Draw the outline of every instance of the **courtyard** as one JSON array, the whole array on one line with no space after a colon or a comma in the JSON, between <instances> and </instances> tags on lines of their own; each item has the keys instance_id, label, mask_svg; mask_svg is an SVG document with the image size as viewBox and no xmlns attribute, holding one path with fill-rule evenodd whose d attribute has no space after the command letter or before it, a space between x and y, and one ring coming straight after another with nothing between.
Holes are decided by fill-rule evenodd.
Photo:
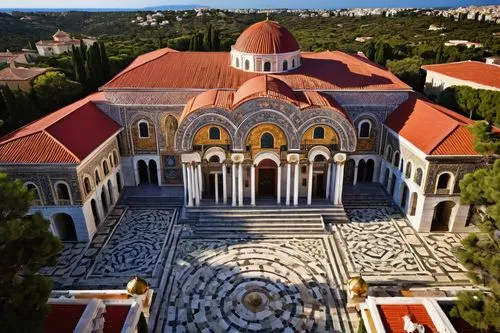
<instances>
[{"instance_id":1,"label":"courtyard","mask_svg":"<svg viewBox=\"0 0 500 333\"><path fill-rule=\"evenodd\" d=\"M117 205L100 228L90 244L65 242L63 252L56 266L45 268L42 273L53 278L56 289L123 289L127 281L137 275L147 280L155 293L149 326L157 332L354 332L358 320L357 315L347 310L344 290L347 279L361 274L373 286L423 286L435 289L471 285L462 266L452 254L464 235L451 233L416 233L398 213L387 208L373 209L356 209L348 212L350 223L330 225L328 232L305 235L252 235L241 233L230 237L222 235L208 237L191 232L189 225L181 223L178 208L160 208Z\"/></svg>"}]
</instances>

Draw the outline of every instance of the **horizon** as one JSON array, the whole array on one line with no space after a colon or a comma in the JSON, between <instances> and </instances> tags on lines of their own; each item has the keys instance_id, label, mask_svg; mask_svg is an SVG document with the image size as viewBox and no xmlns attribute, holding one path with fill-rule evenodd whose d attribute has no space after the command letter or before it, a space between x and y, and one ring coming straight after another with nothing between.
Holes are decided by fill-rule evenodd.
<instances>
[{"instance_id":1,"label":"horizon","mask_svg":"<svg viewBox=\"0 0 500 333\"><path fill-rule=\"evenodd\" d=\"M224 0L203 0L199 1L179 0L180 1L151 0L146 3L136 0L110 0L103 6L100 0L88 0L86 6L68 5L68 1L60 0L53 0L43 1L48 4L45 6L40 6L40 1L32 0L7 0L5 5L0 6L1 9L19 10L28 9L32 10L43 9L67 9L71 10L112 9L141 9L153 7L180 6L189 7L193 6L200 7L207 7L213 9L341 9L364 8L432 8L453 7L476 6L500 5L499 1L477 0L461 0L457 1L449 0L425 0L421 1L411 0L399 0L380 1L379 5L373 1L367 0L341 1L335 2L327 0L311 0L309 6L296 6L297 2L290 0L280 1L280 6L269 6L268 1L262 0L250 0L243 3L239 6L234 6L234 1ZM12 6L8 5L12 2Z\"/></svg>"}]
</instances>

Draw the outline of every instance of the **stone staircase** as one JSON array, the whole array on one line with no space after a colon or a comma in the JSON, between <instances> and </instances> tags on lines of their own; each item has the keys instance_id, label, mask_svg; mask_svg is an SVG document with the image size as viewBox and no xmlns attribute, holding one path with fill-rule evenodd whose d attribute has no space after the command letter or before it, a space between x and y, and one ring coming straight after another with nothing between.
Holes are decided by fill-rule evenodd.
<instances>
[{"instance_id":1,"label":"stone staircase","mask_svg":"<svg viewBox=\"0 0 500 333\"><path fill-rule=\"evenodd\" d=\"M233 235L249 234L254 235L282 234L289 235L299 235L322 234L327 233L326 224L331 223L344 223L348 222L347 217L344 210L341 206L337 207L319 207L315 206L311 207L296 207L292 208L276 206L235 207L223 206L206 206L202 207L195 207L185 208L181 216L180 223L192 224L194 234L198 236Z\"/></svg>"},{"instance_id":2,"label":"stone staircase","mask_svg":"<svg viewBox=\"0 0 500 333\"><path fill-rule=\"evenodd\" d=\"M159 208L178 208L182 207L184 203L184 199L181 197L160 197L138 196L133 196L131 197L121 198L118 205L127 206L131 208L139 209L144 208L144 209Z\"/></svg>"},{"instance_id":3,"label":"stone staircase","mask_svg":"<svg viewBox=\"0 0 500 333\"><path fill-rule=\"evenodd\" d=\"M396 207L395 203L382 185L378 183L360 183L356 185L344 185L342 202L346 210L359 209L374 209L390 207Z\"/></svg>"}]
</instances>

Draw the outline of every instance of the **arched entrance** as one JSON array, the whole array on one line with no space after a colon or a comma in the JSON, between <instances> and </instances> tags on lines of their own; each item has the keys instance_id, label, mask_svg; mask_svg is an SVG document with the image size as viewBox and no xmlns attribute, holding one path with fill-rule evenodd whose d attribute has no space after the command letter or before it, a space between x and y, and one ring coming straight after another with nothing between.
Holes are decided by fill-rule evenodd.
<instances>
[{"instance_id":1,"label":"arched entrance","mask_svg":"<svg viewBox=\"0 0 500 333\"><path fill-rule=\"evenodd\" d=\"M150 160L149 163L149 169L150 183L156 185L158 185L158 181L157 166L156 162L154 160Z\"/></svg>"},{"instance_id":2,"label":"arched entrance","mask_svg":"<svg viewBox=\"0 0 500 333\"><path fill-rule=\"evenodd\" d=\"M116 175L116 180L118 193L121 193L122 184L121 181L121 176L119 172L117 172Z\"/></svg>"},{"instance_id":3,"label":"arched entrance","mask_svg":"<svg viewBox=\"0 0 500 333\"><path fill-rule=\"evenodd\" d=\"M393 172L391 180L391 184L390 191L389 191L392 197L394 194L394 193L396 182L397 179L395 174Z\"/></svg>"},{"instance_id":4,"label":"arched entrance","mask_svg":"<svg viewBox=\"0 0 500 333\"><path fill-rule=\"evenodd\" d=\"M263 197L276 197L277 185L276 181L277 177L277 164L273 160L269 159L263 159L257 166L257 180L256 178L257 186L257 196L262 198Z\"/></svg>"},{"instance_id":5,"label":"arched entrance","mask_svg":"<svg viewBox=\"0 0 500 333\"><path fill-rule=\"evenodd\" d=\"M374 160L370 159L369 158L366 164L365 176L364 178L366 182L371 182L373 181L374 169Z\"/></svg>"},{"instance_id":6,"label":"arched entrance","mask_svg":"<svg viewBox=\"0 0 500 333\"><path fill-rule=\"evenodd\" d=\"M408 188L406 184L403 184L402 187L403 187L402 192L401 203L401 207L403 211L406 211L405 208L407 205L408 196L409 192Z\"/></svg>"},{"instance_id":7,"label":"arched entrance","mask_svg":"<svg viewBox=\"0 0 500 333\"><path fill-rule=\"evenodd\" d=\"M385 171L384 177L383 184L385 188L386 189L387 189L389 181L389 177L390 173L389 169L387 168Z\"/></svg>"},{"instance_id":8,"label":"arched entrance","mask_svg":"<svg viewBox=\"0 0 500 333\"><path fill-rule=\"evenodd\" d=\"M434 209L433 220L432 219L431 231L449 231L449 224L452 212L452 210L456 204L452 201L443 201L436 205Z\"/></svg>"},{"instance_id":9,"label":"arched entrance","mask_svg":"<svg viewBox=\"0 0 500 333\"><path fill-rule=\"evenodd\" d=\"M365 178L366 164L364 160L360 160L358 165L357 182L358 183L364 182L365 180Z\"/></svg>"},{"instance_id":10,"label":"arched entrance","mask_svg":"<svg viewBox=\"0 0 500 333\"><path fill-rule=\"evenodd\" d=\"M322 155L318 155L314 158L313 171L313 183L312 196L318 198L324 198L326 193L325 192L326 188L325 187L325 181L326 169L328 165L326 162L326 157Z\"/></svg>"},{"instance_id":11,"label":"arched entrance","mask_svg":"<svg viewBox=\"0 0 500 333\"><path fill-rule=\"evenodd\" d=\"M94 198L93 200L92 198L91 203L91 207L94 220L96 227L100 225L101 222L99 216L98 211L97 204Z\"/></svg>"},{"instance_id":12,"label":"arched entrance","mask_svg":"<svg viewBox=\"0 0 500 333\"><path fill-rule=\"evenodd\" d=\"M139 184L145 184L149 183L148 170L148 168L146 162L143 160L139 160L137 163L138 172L139 176Z\"/></svg>"},{"instance_id":13,"label":"arched entrance","mask_svg":"<svg viewBox=\"0 0 500 333\"><path fill-rule=\"evenodd\" d=\"M108 180L108 184L107 182L108 187L109 199L110 206L114 203L114 199L113 195L112 184L111 180Z\"/></svg>"},{"instance_id":14,"label":"arched entrance","mask_svg":"<svg viewBox=\"0 0 500 333\"><path fill-rule=\"evenodd\" d=\"M354 178L355 166L355 162L353 159L349 159L346 163L344 173L344 183L351 184L353 184Z\"/></svg>"},{"instance_id":15,"label":"arched entrance","mask_svg":"<svg viewBox=\"0 0 500 333\"><path fill-rule=\"evenodd\" d=\"M106 214L108 210L108 205L105 191L105 187L104 185L101 191L101 202L103 209L104 214Z\"/></svg>"},{"instance_id":16,"label":"arched entrance","mask_svg":"<svg viewBox=\"0 0 500 333\"><path fill-rule=\"evenodd\" d=\"M58 213L53 216L53 223L57 236L63 241L77 241L76 231L73 219L71 216L65 213Z\"/></svg>"}]
</instances>

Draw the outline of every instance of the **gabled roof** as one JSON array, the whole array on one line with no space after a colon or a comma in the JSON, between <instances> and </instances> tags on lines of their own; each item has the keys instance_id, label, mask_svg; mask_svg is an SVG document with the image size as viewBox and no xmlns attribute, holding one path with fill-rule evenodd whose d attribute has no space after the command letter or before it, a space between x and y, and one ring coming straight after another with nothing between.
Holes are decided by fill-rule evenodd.
<instances>
[{"instance_id":1,"label":"gabled roof","mask_svg":"<svg viewBox=\"0 0 500 333\"><path fill-rule=\"evenodd\" d=\"M238 89L242 84L251 79L262 74L242 71L230 66L230 54L226 52L174 52L170 49L162 49L139 57L134 63L102 87L103 90L122 89L171 89L175 90L198 89L202 90L217 89ZM301 67L283 74L268 74L283 81L294 90L410 90L412 89L386 69L358 55L353 55L337 51L336 52L301 53Z\"/></svg>"},{"instance_id":2,"label":"gabled roof","mask_svg":"<svg viewBox=\"0 0 500 333\"><path fill-rule=\"evenodd\" d=\"M78 164L94 150L119 130L120 125L103 113L93 102L103 100L103 93L98 93L90 96L52 113L17 130L0 138L0 163L59 163Z\"/></svg>"},{"instance_id":3,"label":"gabled roof","mask_svg":"<svg viewBox=\"0 0 500 333\"><path fill-rule=\"evenodd\" d=\"M448 109L423 99L416 94L411 93L407 101L402 104L385 120L384 124L409 141L419 149L428 155L479 155L473 148L473 134L469 131L468 126L472 125L473 121Z\"/></svg>"},{"instance_id":4,"label":"gabled roof","mask_svg":"<svg viewBox=\"0 0 500 333\"><path fill-rule=\"evenodd\" d=\"M23 68L21 67L17 68L11 67L7 67L0 71L0 81L23 81L30 80L46 72L48 70L45 68Z\"/></svg>"},{"instance_id":5,"label":"gabled roof","mask_svg":"<svg viewBox=\"0 0 500 333\"><path fill-rule=\"evenodd\" d=\"M432 71L438 73L454 78L472 82L483 85L500 89L500 65L488 64L482 62L472 61L466 61L422 66L422 68L428 71Z\"/></svg>"}]
</instances>

